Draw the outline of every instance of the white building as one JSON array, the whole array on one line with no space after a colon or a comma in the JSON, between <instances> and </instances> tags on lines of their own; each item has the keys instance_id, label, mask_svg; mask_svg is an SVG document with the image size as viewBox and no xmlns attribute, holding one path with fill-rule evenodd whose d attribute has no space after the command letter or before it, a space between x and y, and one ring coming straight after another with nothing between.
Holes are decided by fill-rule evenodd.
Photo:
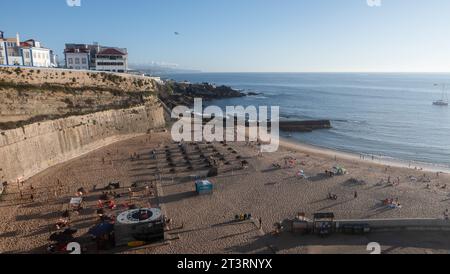
<instances>
[{"instance_id":1,"label":"white building","mask_svg":"<svg viewBox=\"0 0 450 274\"><path fill-rule=\"evenodd\" d=\"M21 43L21 47L23 59L24 66L41 67L56 67L56 63L53 63L54 59L53 52L49 49L41 46L40 42L31 39Z\"/></svg>"},{"instance_id":2,"label":"white building","mask_svg":"<svg viewBox=\"0 0 450 274\"><path fill-rule=\"evenodd\" d=\"M95 58L96 54L100 51L100 47L96 42L92 45L86 44L66 44L64 52L66 68L72 69L85 70L95 70Z\"/></svg>"},{"instance_id":3,"label":"white building","mask_svg":"<svg viewBox=\"0 0 450 274\"><path fill-rule=\"evenodd\" d=\"M19 34L17 34L16 38L4 38L4 33L0 31L0 65L15 65L19 66L42 67L57 67L57 58L50 49L42 47L40 42L36 41L32 39L22 42L20 40Z\"/></svg>"},{"instance_id":4,"label":"white building","mask_svg":"<svg viewBox=\"0 0 450 274\"><path fill-rule=\"evenodd\" d=\"M87 44L66 44L65 50L64 50L66 67L70 69L83 70L112 71L110 72L127 72L128 68L128 56L127 49L101 46L97 43L91 45Z\"/></svg>"},{"instance_id":5,"label":"white building","mask_svg":"<svg viewBox=\"0 0 450 274\"><path fill-rule=\"evenodd\" d=\"M0 31L0 65L23 65L23 63L20 46L20 39L18 34L17 34L16 38L5 38L4 36L4 32Z\"/></svg>"},{"instance_id":6,"label":"white building","mask_svg":"<svg viewBox=\"0 0 450 274\"><path fill-rule=\"evenodd\" d=\"M95 61L96 65L95 70L100 71L118 72L121 73L127 72L128 68L128 54L126 49L112 48L105 48L97 53Z\"/></svg>"},{"instance_id":7,"label":"white building","mask_svg":"<svg viewBox=\"0 0 450 274\"><path fill-rule=\"evenodd\" d=\"M89 70L90 68L90 58L89 51L81 49L72 49L68 50L65 50L66 67L70 69L83 70Z\"/></svg>"}]
</instances>

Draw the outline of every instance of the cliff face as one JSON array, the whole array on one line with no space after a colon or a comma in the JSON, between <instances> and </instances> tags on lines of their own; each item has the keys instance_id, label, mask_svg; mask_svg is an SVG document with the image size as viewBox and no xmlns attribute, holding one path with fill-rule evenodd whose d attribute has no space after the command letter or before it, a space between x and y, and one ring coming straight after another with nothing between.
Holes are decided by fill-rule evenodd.
<instances>
[{"instance_id":1,"label":"cliff face","mask_svg":"<svg viewBox=\"0 0 450 274\"><path fill-rule=\"evenodd\" d=\"M41 86L58 86L84 89L92 87L99 89L117 90L123 92L133 92L147 90L154 90L155 86L155 82L148 77L124 74L119 74L90 71L81 71L54 69L34 68L22 68L0 67L0 80L7 83L9 82L18 85L23 85L25 84Z\"/></svg>"},{"instance_id":2,"label":"cliff face","mask_svg":"<svg viewBox=\"0 0 450 274\"><path fill-rule=\"evenodd\" d=\"M41 70L21 68L0 68L0 129L11 129L35 122L66 117L72 115L81 115L105 110L132 107L145 104L148 99L156 96L155 89L156 84L151 78L127 75L59 70Z\"/></svg>"},{"instance_id":3,"label":"cliff face","mask_svg":"<svg viewBox=\"0 0 450 274\"><path fill-rule=\"evenodd\" d=\"M36 123L12 130L2 132L0 136L0 154L2 159L0 165L5 181L11 182L21 177L28 178L49 167L69 160L112 143L149 132L151 129L163 127L165 124L162 109L148 106L138 107L120 110L110 110L82 116L76 116L40 123Z\"/></svg>"},{"instance_id":4,"label":"cliff face","mask_svg":"<svg viewBox=\"0 0 450 274\"><path fill-rule=\"evenodd\" d=\"M24 69L0 68L0 181L12 182L20 178L26 179L52 166L69 160L114 142L139 135L165 126L164 112L160 102L155 95L155 83L150 78L126 75L55 70L43 70L38 73L36 69Z\"/></svg>"}]
</instances>

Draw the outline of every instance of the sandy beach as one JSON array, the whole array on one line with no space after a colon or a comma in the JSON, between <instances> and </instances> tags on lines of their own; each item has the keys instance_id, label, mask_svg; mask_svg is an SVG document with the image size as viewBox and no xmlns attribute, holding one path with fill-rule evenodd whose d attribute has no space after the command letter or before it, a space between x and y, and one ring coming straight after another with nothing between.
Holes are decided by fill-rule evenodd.
<instances>
[{"instance_id":1,"label":"sandy beach","mask_svg":"<svg viewBox=\"0 0 450 274\"><path fill-rule=\"evenodd\" d=\"M99 194L98 188L114 181L121 181L123 197L117 204L122 204L128 201L143 207L148 206L161 207L165 215L173 220L172 229L166 233L168 238L166 242L135 249L117 249L110 252L117 253L161 254L184 253L362 253L367 255L366 244L373 241L381 242L384 253L446 253L450 246L446 232L426 233L413 232L403 233L375 233L368 236L342 236L336 235L326 239L285 233L278 237L270 235L274 223L295 217L298 212L305 212L308 218L317 212L334 212L337 219L374 218L442 218L445 210L450 207L449 174L418 170L359 159L358 155L353 155L321 149L284 140L278 152L259 155L257 144L238 143L220 144L201 144L202 150L224 154L227 164L220 165L219 176L210 179L215 188L213 196L195 196L194 181L179 179L200 174L195 169L190 171L178 165L172 169L167 169L162 156L164 149L176 150L177 146L171 141L169 133L155 133L116 143L66 163L51 168L29 179L22 185L10 186L0 202L0 253L45 253L49 235L55 231L55 224L77 190L82 187L88 191L82 211L71 218L71 227L78 229L76 237L83 237L91 227L97 223L96 206ZM130 198L128 189L144 182L154 184L155 188L151 194L136 190ZM347 168L348 174L342 176L328 177L323 172L337 165ZM403 207L394 209L382 205L384 199L396 199ZM253 216L253 220L242 222L233 222L235 215L249 213ZM238 169L237 158L248 161L248 169ZM293 166L285 167L286 156L295 159ZM296 174L302 169L309 179L302 179ZM149 156L152 151L161 151L154 160ZM333 201L326 198L330 192L339 198ZM259 229L259 217L263 225Z\"/></svg>"},{"instance_id":2,"label":"sandy beach","mask_svg":"<svg viewBox=\"0 0 450 274\"><path fill-rule=\"evenodd\" d=\"M446 173L450 173L450 168L446 167L446 166L428 163L422 163L410 161L404 161L397 159L379 156L346 152L311 145L294 141L290 139L285 137L280 137L280 145L286 148L290 148L301 151L324 155L330 157L336 157L342 159L353 161L355 160L379 165L384 166L396 167L400 168L413 169L421 171L434 172Z\"/></svg>"}]
</instances>

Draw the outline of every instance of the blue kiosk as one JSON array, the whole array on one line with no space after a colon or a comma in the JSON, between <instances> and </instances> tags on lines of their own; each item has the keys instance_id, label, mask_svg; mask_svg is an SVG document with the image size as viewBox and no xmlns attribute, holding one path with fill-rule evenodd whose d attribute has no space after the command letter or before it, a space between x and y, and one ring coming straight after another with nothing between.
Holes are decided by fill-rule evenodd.
<instances>
[{"instance_id":1,"label":"blue kiosk","mask_svg":"<svg viewBox=\"0 0 450 274\"><path fill-rule=\"evenodd\" d=\"M213 193L213 185L210 181L206 180L198 180L200 181L196 181L195 185L196 187L196 191L198 195L208 195Z\"/></svg>"}]
</instances>

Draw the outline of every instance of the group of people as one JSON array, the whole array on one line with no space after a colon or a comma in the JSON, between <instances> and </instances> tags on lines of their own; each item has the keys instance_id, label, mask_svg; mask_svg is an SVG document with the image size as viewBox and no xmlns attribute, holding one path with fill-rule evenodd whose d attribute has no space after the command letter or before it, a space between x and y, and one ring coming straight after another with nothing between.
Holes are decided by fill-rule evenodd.
<instances>
[{"instance_id":1,"label":"group of people","mask_svg":"<svg viewBox=\"0 0 450 274\"><path fill-rule=\"evenodd\" d=\"M390 208L401 208L402 206L399 201L399 198L394 198L396 199L390 198L383 200L383 205L388 206Z\"/></svg>"},{"instance_id":2,"label":"group of people","mask_svg":"<svg viewBox=\"0 0 450 274\"><path fill-rule=\"evenodd\" d=\"M65 210L61 215L61 216L58 220L56 224L56 228L57 230L61 230L62 229L70 226L70 212L67 210Z\"/></svg>"},{"instance_id":3,"label":"group of people","mask_svg":"<svg viewBox=\"0 0 450 274\"><path fill-rule=\"evenodd\" d=\"M287 168L294 168L296 166L297 160L294 158L285 158L284 161L284 167Z\"/></svg>"},{"instance_id":4,"label":"group of people","mask_svg":"<svg viewBox=\"0 0 450 274\"><path fill-rule=\"evenodd\" d=\"M400 177L398 177L394 180L393 181L389 175L387 182L388 182L388 185L396 186L400 185L401 182Z\"/></svg>"},{"instance_id":5,"label":"group of people","mask_svg":"<svg viewBox=\"0 0 450 274\"><path fill-rule=\"evenodd\" d=\"M131 161L140 160L140 154L139 154L135 152L136 153L132 153L130 156Z\"/></svg>"},{"instance_id":6,"label":"group of people","mask_svg":"<svg viewBox=\"0 0 450 274\"><path fill-rule=\"evenodd\" d=\"M22 187L19 187L19 195L21 200L22 200L28 196L30 201L33 202L34 202L35 196L35 190L32 184L30 184L30 189L29 187L30 192L27 196L27 194L24 194L23 187L23 182L21 182Z\"/></svg>"},{"instance_id":7,"label":"group of people","mask_svg":"<svg viewBox=\"0 0 450 274\"><path fill-rule=\"evenodd\" d=\"M338 200L338 195L336 194L328 193L327 199L330 200L334 200L332 201Z\"/></svg>"}]
</instances>

